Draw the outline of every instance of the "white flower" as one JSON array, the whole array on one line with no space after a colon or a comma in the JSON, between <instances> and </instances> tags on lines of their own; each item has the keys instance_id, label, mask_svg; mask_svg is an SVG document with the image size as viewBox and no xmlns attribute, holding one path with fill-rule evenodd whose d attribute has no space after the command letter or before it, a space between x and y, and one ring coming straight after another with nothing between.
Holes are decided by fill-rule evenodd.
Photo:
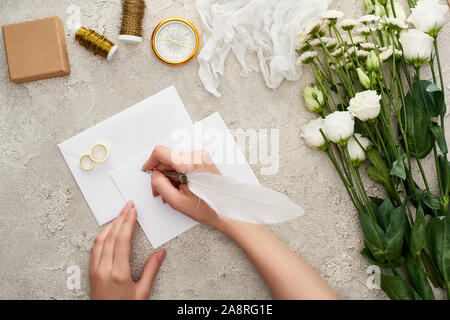
<instances>
[{"instance_id":1,"label":"white flower","mask_svg":"<svg viewBox=\"0 0 450 320\"><path fill-rule=\"evenodd\" d=\"M323 129L324 122L324 118L318 118L308 122L303 128L301 136L304 138L305 142L310 148L317 149L325 150L327 144L320 130Z\"/></svg>"},{"instance_id":2,"label":"white flower","mask_svg":"<svg viewBox=\"0 0 450 320\"><path fill-rule=\"evenodd\" d=\"M298 58L298 63L301 64L307 64L311 63L314 59L318 55L317 52L313 51L308 51L304 53Z\"/></svg>"},{"instance_id":3,"label":"white flower","mask_svg":"<svg viewBox=\"0 0 450 320\"><path fill-rule=\"evenodd\" d=\"M357 45L362 43L366 41L365 40L362 36L353 36L350 40L348 44L348 45L352 45L352 41L353 39L353 44Z\"/></svg>"},{"instance_id":4,"label":"white flower","mask_svg":"<svg viewBox=\"0 0 450 320\"><path fill-rule=\"evenodd\" d=\"M371 29L369 27L365 26L360 28L356 31L360 34L364 36L369 36L371 33Z\"/></svg>"},{"instance_id":5,"label":"white flower","mask_svg":"<svg viewBox=\"0 0 450 320\"><path fill-rule=\"evenodd\" d=\"M438 0L423 0L416 3L416 7L411 9L411 14L407 20L408 22L413 23L416 28L428 34L433 37L436 37L438 33L441 29L445 21L444 17L448 10L448 5L441 5Z\"/></svg>"},{"instance_id":6,"label":"white flower","mask_svg":"<svg viewBox=\"0 0 450 320\"><path fill-rule=\"evenodd\" d=\"M369 56L369 52L362 50L357 50L357 57L360 58L367 58Z\"/></svg>"},{"instance_id":7,"label":"white flower","mask_svg":"<svg viewBox=\"0 0 450 320\"><path fill-rule=\"evenodd\" d=\"M403 21L406 21L406 14L404 10L403 5L399 2L394 2L394 5L395 15L394 17L394 12L392 11L392 7L389 3L387 6L388 10L388 16L393 18L397 18Z\"/></svg>"},{"instance_id":8,"label":"white flower","mask_svg":"<svg viewBox=\"0 0 450 320\"><path fill-rule=\"evenodd\" d=\"M331 141L339 144L343 146L347 144L348 139L353 135L354 129L354 121L353 117L350 112L346 111L336 111L326 116L323 126L323 131L327 138Z\"/></svg>"},{"instance_id":9,"label":"white flower","mask_svg":"<svg viewBox=\"0 0 450 320\"><path fill-rule=\"evenodd\" d=\"M369 42L370 43L361 43L360 45L361 49L368 51L374 50L375 49L375 45L374 44Z\"/></svg>"},{"instance_id":10,"label":"white flower","mask_svg":"<svg viewBox=\"0 0 450 320\"><path fill-rule=\"evenodd\" d=\"M350 105L347 109L351 114L357 118L362 121L372 120L376 118L380 112L380 104L381 96L378 95L376 91L372 90L368 90L362 92L356 93L355 97L350 100Z\"/></svg>"},{"instance_id":11,"label":"white flower","mask_svg":"<svg viewBox=\"0 0 450 320\"><path fill-rule=\"evenodd\" d=\"M406 23L402 20L398 18L386 17L386 16L381 20L380 25L381 28L386 30L391 29L396 30L407 29L408 27Z\"/></svg>"},{"instance_id":12,"label":"white flower","mask_svg":"<svg viewBox=\"0 0 450 320\"><path fill-rule=\"evenodd\" d=\"M364 25L371 25L377 23L379 21L379 17L374 15L364 15L366 16L362 16L359 20L360 23Z\"/></svg>"},{"instance_id":13,"label":"white flower","mask_svg":"<svg viewBox=\"0 0 450 320\"><path fill-rule=\"evenodd\" d=\"M424 63L428 62L431 58L433 43L433 38L427 34L419 30L415 29L411 29L400 33L400 42L403 48L403 54L407 62L411 64L416 68L418 68Z\"/></svg>"},{"instance_id":14,"label":"white flower","mask_svg":"<svg viewBox=\"0 0 450 320\"><path fill-rule=\"evenodd\" d=\"M321 17L331 22L335 23L336 21L344 16L344 13L340 11L334 10L329 10Z\"/></svg>"},{"instance_id":15,"label":"white flower","mask_svg":"<svg viewBox=\"0 0 450 320\"><path fill-rule=\"evenodd\" d=\"M333 49L337 46L338 42L335 38L328 38L327 43L326 41L326 46L328 50L335 50Z\"/></svg>"},{"instance_id":16,"label":"white flower","mask_svg":"<svg viewBox=\"0 0 450 320\"><path fill-rule=\"evenodd\" d=\"M392 57L393 51L391 47L386 49L380 53L379 57L382 62L384 62L388 60Z\"/></svg>"},{"instance_id":17,"label":"white flower","mask_svg":"<svg viewBox=\"0 0 450 320\"><path fill-rule=\"evenodd\" d=\"M333 53L332 51L331 55L333 57L338 58L343 56L344 52L341 48L336 49Z\"/></svg>"},{"instance_id":18,"label":"white flower","mask_svg":"<svg viewBox=\"0 0 450 320\"><path fill-rule=\"evenodd\" d=\"M340 25L340 26L343 30L348 31L352 30L358 23L356 20L352 19L347 19L343 21L342 21Z\"/></svg>"},{"instance_id":19,"label":"white flower","mask_svg":"<svg viewBox=\"0 0 450 320\"><path fill-rule=\"evenodd\" d=\"M309 20L307 24L303 30L303 33L310 36L314 36L317 32L319 32L322 26L322 20L319 18L314 18L310 20Z\"/></svg>"},{"instance_id":20,"label":"white flower","mask_svg":"<svg viewBox=\"0 0 450 320\"><path fill-rule=\"evenodd\" d=\"M306 86L302 91L302 95L305 101L306 106L309 111L317 113L320 113L324 104L324 98L322 92L315 86Z\"/></svg>"},{"instance_id":21,"label":"white flower","mask_svg":"<svg viewBox=\"0 0 450 320\"><path fill-rule=\"evenodd\" d=\"M352 164L354 167L358 167L360 164L366 160L366 152L367 148L371 146L372 144L370 140L364 137L360 134L355 132L354 136L349 139L347 147Z\"/></svg>"},{"instance_id":22,"label":"white flower","mask_svg":"<svg viewBox=\"0 0 450 320\"><path fill-rule=\"evenodd\" d=\"M316 47L316 46L320 46L321 44L320 39L318 38L315 39L309 42L310 45Z\"/></svg>"}]
</instances>

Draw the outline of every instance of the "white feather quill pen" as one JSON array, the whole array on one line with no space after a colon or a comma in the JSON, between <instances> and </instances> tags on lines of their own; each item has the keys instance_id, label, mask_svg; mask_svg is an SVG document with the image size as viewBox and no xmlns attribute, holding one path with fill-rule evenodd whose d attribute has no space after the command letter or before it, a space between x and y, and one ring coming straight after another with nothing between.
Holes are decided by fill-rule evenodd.
<instances>
[{"instance_id":1,"label":"white feather quill pen","mask_svg":"<svg viewBox=\"0 0 450 320\"><path fill-rule=\"evenodd\" d=\"M268 224L277 223L295 218L304 214L303 209L294 203L285 195L260 185L239 182L229 177L222 175L203 172L180 173L172 172L163 172L172 182L187 183L190 191L208 204L222 218L242 221L257 224Z\"/></svg>"}]
</instances>

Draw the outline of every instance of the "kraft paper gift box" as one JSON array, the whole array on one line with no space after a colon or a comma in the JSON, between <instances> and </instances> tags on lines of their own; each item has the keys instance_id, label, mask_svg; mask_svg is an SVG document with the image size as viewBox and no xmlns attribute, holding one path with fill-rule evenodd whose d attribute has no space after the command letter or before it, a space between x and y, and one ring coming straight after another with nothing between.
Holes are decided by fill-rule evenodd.
<instances>
[{"instance_id":1,"label":"kraft paper gift box","mask_svg":"<svg viewBox=\"0 0 450 320\"><path fill-rule=\"evenodd\" d=\"M64 32L63 22L57 17L48 18L7 25L2 26L4 44L5 48L9 71L10 81L16 83L21 83L62 76L70 74L70 68Z\"/></svg>"}]
</instances>

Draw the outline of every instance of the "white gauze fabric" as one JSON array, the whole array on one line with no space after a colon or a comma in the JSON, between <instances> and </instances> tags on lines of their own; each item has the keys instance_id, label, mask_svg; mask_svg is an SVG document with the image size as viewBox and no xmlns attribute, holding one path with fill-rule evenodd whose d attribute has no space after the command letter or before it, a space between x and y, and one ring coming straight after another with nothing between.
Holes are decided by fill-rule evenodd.
<instances>
[{"instance_id":1,"label":"white gauze fabric","mask_svg":"<svg viewBox=\"0 0 450 320\"><path fill-rule=\"evenodd\" d=\"M198 56L200 77L206 90L218 97L219 76L224 73L224 63L230 51L234 53L242 67L241 76L246 76L248 72L246 61L246 53L256 53L258 58L261 72L267 86L273 89L277 88L285 78L292 81L298 80L301 74L301 67L296 64L296 56L295 49L297 42L297 36L305 25L310 19L321 15L326 11L330 0L197 0L196 6L204 26L207 32L203 40L204 45Z\"/></svg>"}]
</instances>

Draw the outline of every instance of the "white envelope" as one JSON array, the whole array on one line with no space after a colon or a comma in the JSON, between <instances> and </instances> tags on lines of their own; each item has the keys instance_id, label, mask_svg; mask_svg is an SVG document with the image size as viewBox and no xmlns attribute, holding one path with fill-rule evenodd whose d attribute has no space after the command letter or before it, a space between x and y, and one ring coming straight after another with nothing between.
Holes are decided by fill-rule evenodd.
<instances>
[{"instance_id":1,"label":"white envelope","mask_svg":"<svg viewBox=\"0 0 450 320\"><path fill-rule=\"evenodd\" d=\"M156 145L171 135L173 131L184 127L191 128L192 123L175 88L172 86L152 96L69 139L58 145L78 185L97 221L101 225L110 221L118 215L125 204L125 200L110 175L110 171L122 166L130 160L146 152L151 152ZM90 146L96 143L103 143L108 146L110 153L106 162L97 164L93 170L89 171L82 170L79 165L79 159L82 154L88 153Z\"/></svg>"},{"instance_id":2,"label":"white envelope","mask_svg":"<svg viewBox=\"0 0 450 320\"><path fill-rule=\"evenodd\" d=\"M149 150L121 167L110 172L125 200L133 200L138 213L138 220L144 232L155 249L195 225L195 221L172 209L168 205L163 203L160 197L153 198L150 185L152 176L141 171L142 164L147 160L152 150ZM175 149L178 152L186 152L203 149L208 150L214 162L222 174L232 177L238 181L258 184L258 180L222 119L218 112L197 123L190 129L178 130L162 144Z\"/></svg>"}]
</instances>

